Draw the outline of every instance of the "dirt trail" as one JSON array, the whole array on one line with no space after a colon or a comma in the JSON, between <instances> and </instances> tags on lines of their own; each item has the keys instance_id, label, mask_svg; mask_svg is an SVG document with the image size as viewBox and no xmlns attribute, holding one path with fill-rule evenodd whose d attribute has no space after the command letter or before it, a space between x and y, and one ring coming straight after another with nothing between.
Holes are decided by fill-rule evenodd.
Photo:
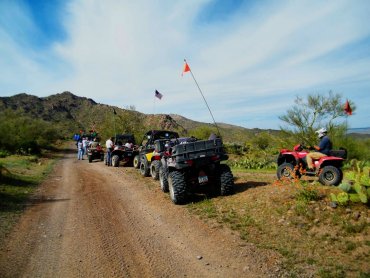
<instances>
[{"instance_id":1,"label":"dirt trail","mask_svg":"<svg viewBox=\"0 0 370 278\"><path fill-rule=\"evenodd\" d=\"M185 206L177 206L172 204L168 196L160 191L158 183L149 178L142 178L135 169L127 167L112 168L106 166L101 162L78 161L72 152L58 163L54 171L42 185L11 235L0 251L0 277L7 277L277 277L278 259L272 252L262 251L242 241L228 229L212 226L189 214Z\"/></svg>"}]
</instances>

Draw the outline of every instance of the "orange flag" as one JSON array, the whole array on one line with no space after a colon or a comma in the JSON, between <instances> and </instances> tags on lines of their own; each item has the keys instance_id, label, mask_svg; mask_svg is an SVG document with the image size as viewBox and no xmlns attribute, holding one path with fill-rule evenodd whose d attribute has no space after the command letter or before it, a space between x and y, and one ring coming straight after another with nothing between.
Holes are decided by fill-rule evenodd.
<instances>
[{"instance_id":1,"label":"orange flag","mask_svg":"<svg viewBox=\"0 0 370 278\"><path fill-rule=\"evenodd\" d=\"M346 102L344 106L344 112L348 115L352 115L352 110L348 101L347 99Z\"/></svg>"},{"instance_id":2,"label":"orange flag","mask_svg":"<svg viewBox=\"0 0 370 278\"><path fill-rule=\"evenodd\" d=\"M182 74L182 75L187 72L191 71L189 65L188 66L187 62L185 62L184 67Z\"/></svg>"}]
</instances>

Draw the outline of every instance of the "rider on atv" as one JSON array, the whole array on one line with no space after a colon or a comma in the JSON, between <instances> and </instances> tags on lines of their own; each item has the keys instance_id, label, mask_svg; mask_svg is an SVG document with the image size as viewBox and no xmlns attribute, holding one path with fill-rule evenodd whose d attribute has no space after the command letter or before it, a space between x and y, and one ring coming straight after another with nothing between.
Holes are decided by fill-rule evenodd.
<instances>
[{"instance_id":1,"label":"rider on atv","mask_svg":"<svg viewBox=\"0 0 370 278\"><path fill-rule=\"evenodd\" d=\"M311 152L307 154L306 158L308 171L313 172L315 171L313 163L313 159L319 159L323 157L328 156L332 148L332 143L327 135L327 130L324 128L322 128L316 131L320 140L319 146L313 146L316 150L316 152Z\"/></svg>"}]
</instances>

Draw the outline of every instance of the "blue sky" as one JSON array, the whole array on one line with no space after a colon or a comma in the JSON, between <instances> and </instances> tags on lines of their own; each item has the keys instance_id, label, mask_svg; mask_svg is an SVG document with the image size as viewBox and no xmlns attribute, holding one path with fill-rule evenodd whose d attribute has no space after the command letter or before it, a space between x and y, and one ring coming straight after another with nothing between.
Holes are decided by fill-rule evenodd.
<instances>
[{"instance_id":1,"label":"blue sky","mask_svg":"<svg viewBox=\"0 0 370 278\"><path fill-rule=\"evenodd\" d=\"M79 96L91 98L98 102L123 108L135 106L136 110L148 114L155 113L178 114L197 121L212 122L212 118L190 74L181 74L185 57L217 121L251 128L267 128L278 129L283 123L277 118L293 105L295 97L310 94L326 94L331 90L354 102L357 108L355 115L349 117L348 122L351 128L370 127L370 0L300 1L184 0L151 0L50 0L46 1L30 0L0 0L0 96L11 96L22 92L42 97L67 91ZM161 100L154 98L155 89L164 94Z\"/></svg>"}]
</instances>

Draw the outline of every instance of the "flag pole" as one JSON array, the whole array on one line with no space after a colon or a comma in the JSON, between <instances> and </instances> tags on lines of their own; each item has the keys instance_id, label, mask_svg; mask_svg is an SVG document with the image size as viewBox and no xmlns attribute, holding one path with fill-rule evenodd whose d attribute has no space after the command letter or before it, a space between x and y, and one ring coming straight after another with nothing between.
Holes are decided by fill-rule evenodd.
<instances>
[{"instance_id":1,"label":"flag pole","mask_svg":"<svg viewBox=\"0 0 370 278\"><path fill-rule=\"evenodd\" d=\"M156 98L154 95L153 108L153 115L155 115L156 111Z\"/></svg>"},{"instance_id":2,"label":"flag pole","mask_svg":"<svg viewBox=\"0 0 370 278\"><path fill-rule=\"evenodd\" d=\"M116 129L115 118L116 112L114 108L113 109L113 116L114 130L114 136L116 139L117 132L116 134Z\"/></svg>"},{"instance_id":3,"label":"flag pole","mask_svg":"<svg viewBox=\"0 0 370 278\"><path fill-rule=\"evenodd\" d=\"M217 125L213 115L209 106L203 94L201 89L192 72L190 68L189 69L189 70L196 84L203 99L208 109L213 120L214 124L215 125L219 136L220 136L220 131ZM187 65L186 59L184 59L184 61Z\"/></svg>"}]
</instances>

